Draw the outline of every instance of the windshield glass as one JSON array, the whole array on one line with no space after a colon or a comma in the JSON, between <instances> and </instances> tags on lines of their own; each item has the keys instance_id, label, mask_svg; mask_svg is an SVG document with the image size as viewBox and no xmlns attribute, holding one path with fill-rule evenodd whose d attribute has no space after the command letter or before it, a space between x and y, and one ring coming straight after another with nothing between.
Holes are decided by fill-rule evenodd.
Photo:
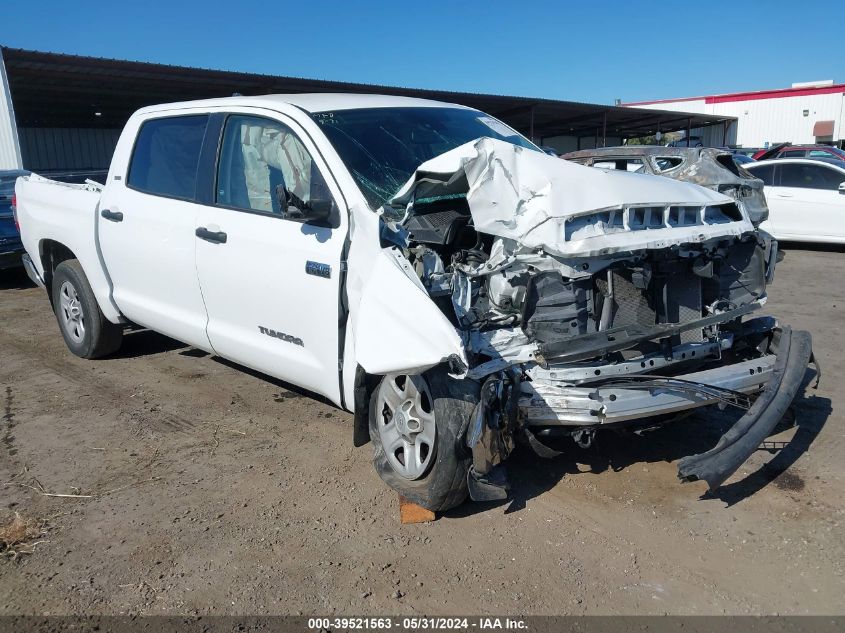
<instances>
[{"instance_id":1,"label":"windshield glass","mask_svg":"<svg viewBox=\"0 0 845 633\"><path fill-rule=\"evenodd\" d=\"M511 128L494 118L475 110L452 108L378 108L330 111L312 114L354 178L371 207L375 210L390 199L411 176L420 164L440 154L480 137L490 137L540 151L536 146Z\"/></svg>"}]
</instances>

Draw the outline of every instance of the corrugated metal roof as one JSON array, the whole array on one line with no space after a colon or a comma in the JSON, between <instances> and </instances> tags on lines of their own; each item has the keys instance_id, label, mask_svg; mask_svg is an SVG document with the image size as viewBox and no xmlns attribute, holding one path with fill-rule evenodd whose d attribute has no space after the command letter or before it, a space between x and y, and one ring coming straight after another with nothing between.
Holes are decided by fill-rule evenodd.
<instances>
[{"instance_id":1,"label":"corrugated metal roof","mask_svg":"<svg viewBox=\"0 0 845 633\"><path fill-rule=\"evenodd\" d=\"M152 104L241 94L247 95L312 92L337 92L376 93L417 97L457 103L489 112L527 135L533 131L535 138L556 136L638 136L680 129L718 124L734 118L643 109L633 110L622 107L540 98L375 85L287 76L279 76L178 66L6 48L2 48L6 61L13 103L20 127L121 127L133 110Z\"/></svg>"}]
</instances>

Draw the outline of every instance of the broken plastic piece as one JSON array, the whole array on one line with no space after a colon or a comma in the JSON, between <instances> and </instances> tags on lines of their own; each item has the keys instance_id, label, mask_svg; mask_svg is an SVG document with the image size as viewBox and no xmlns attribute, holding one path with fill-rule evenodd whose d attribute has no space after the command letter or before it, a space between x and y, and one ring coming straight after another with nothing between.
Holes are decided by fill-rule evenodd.
<instances>
[{"instance_id":1,"label":"broken plastic piece","mask_svg":"<svg viewBox=\"0 0 845 633\"><path fill-rule=\"evenodd\" d=\"M722 485L757 448L786 413L802 383L806 368L811 358L812 343L810 334L805 331L792 331L788 326L776 334L777 356L772 376L761 394L745 415L724 434L714 448L704 453L684 458L679 463L679 478L683 481L705 480L711 491Z\"/></svg>"},{"instance_id":2,"label":"broken plastic piece","mask_svg":"<svg viewBox=\"0 0 845 633\"><path fill-rule=\"evenodd\" d=\"M474 467L471 467L467 475L467 482L470 496L473 501L479 502L504 500L508 498L510 494L510 485L504 465L499 464L484 475L477 473Z\"/></svg>"}]
</instances>

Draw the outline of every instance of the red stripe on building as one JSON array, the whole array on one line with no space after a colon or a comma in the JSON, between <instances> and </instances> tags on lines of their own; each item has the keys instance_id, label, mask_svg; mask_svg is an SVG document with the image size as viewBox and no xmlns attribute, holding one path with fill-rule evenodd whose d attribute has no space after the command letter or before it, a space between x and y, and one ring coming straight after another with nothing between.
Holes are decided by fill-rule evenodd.
<instances>
[{"instance_id":1,"label":"red stripe on building","mask_svg":"<svg viewBox=\"0 0 845 633\"><path fill-rule=\"evenodd\" d=\"M657 100L623 103L622 106L636 106L703 100L708 104L744 101L779 98L841 93L845 94L845 84L832 85L815 87L790 88L734 93L727 94Z\"/></svg>"},{"instance_id":2,"label":"red stripe on building","mask_svg":"<svg viewBox=\"0 0 845 633\"><path fill-rule=\"evenodd\" d=\"M705 103L720 103L779 98L820 95L825 94L845 93L845 84L839 84L828 86L816 87L780 89L764 91L729 94L725 95L716 95L705 98Z\"/></svg>"}]
</instances>

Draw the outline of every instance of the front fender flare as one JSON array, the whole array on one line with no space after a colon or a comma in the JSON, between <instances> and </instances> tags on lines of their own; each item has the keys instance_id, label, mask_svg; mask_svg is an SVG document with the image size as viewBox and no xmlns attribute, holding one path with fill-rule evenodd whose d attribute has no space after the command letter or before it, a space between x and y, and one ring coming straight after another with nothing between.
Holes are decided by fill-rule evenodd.
<instances>
[{"instance_id":1,"label":"front fender flare","mask_svg":"<svg viewBox=\"0 0 845 633\"><path fill-rule=\"evenodd\" d=\"M430 298L409 263L397 249L384 249L374 258L372 270L368 271L357 308L350 311L357 362L369 374L382 375L397 372L417 374L457 356L466 368L466 358L462 340L454 327Z\"/></svg>"}]
</instances>

